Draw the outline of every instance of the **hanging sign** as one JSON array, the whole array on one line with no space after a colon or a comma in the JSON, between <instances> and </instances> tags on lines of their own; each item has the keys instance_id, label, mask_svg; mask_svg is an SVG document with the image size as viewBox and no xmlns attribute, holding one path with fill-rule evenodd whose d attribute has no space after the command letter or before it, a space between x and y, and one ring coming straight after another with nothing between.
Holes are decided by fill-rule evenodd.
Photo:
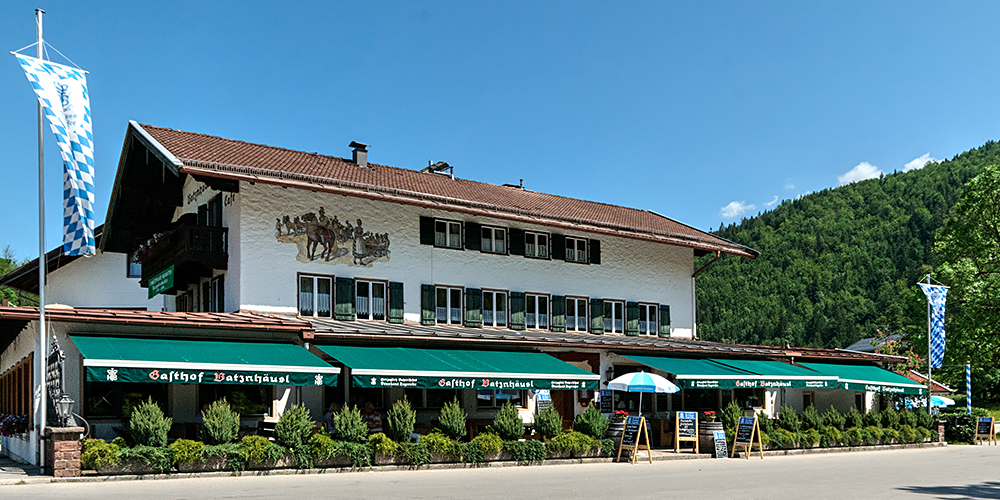
<instances>
[{"instance_id":1,"label":"hanging sign","mask_svg":"<svg viewBox=\"0 0 1000 500\"><path fill-rule=\"evenodd\" d=\"M151 299L157 295L173 288L174 286L174 266L173 264L148 280L148 298Z\"/></svg>"},{"instance_id":2,"label":"hanging sign","mask_svg":"<svg viewBox=\"0 0 1000 500\"><path fill-rule=\"evenodd\" d=\"M724 459L728 458L727 442L725 434L725 431L714 431L713 436L715 451L715 458L720 459Z\"/></svg>"},{"instance_id":3,"label":"hanging sign","mask_svg":"<svg viewBox=\"0 0 1000 500\"><path fill-rule=\"evenodd\" d=\"M730 453L730 457L735 456L735 452L739 448L743 449L746 457L748 460L751 453L752 448L755 444L760 452L760 456L763 460L763 450L758 423L756 417L740 417L736 431L736 435L734 438L733 448Z\"/></svg>"},{"instance_id":4,"label":"hanging sign","mask_svg":"<svg viewBox=\"0 0 1000 500\"><path fill-rule=\"evenodd\" d=\"M991 417L979 417L977 423L977 428L975 438L976 445L985 440L988 445L992 442L995 446L997 443L996 435L994 431L994 419Z\"/></svg>"},{"instance_id":5,"label":"hanging sign","mask_svg":"<svg viewBox=\"0 0 1000 500\"><path fill-rule=\"evenodd\" d=\"M693 442L693 452L698 455L699 451L698 426L697 412L675 412L675 436L674 440L675 448L675 453L680 453L680 445L682 441Z\"/></svg>"},{"instance_id":6,"label":"hanging sign","mask_svg":"<svg viewBox=\"0 0 1000 500\"><path fill-rule=\"evenodd\" d=\"M602 389L599 392L601 414L614 414L613 399L612 390Z\"/></svg>"},{"instance_id":7,"label":"hanging sign","mask_svg":"<svg viewBox=\"0 0 1000 500\"><path fill-rule=\"evenodd\" d=\"M646 450L650 465L652 462L649 440L649 432L648 425L644 417L640 417L636 416L627 418L616 460L620 461L621 454L623 450L627 450L631 453L630 463L635 464L637 457L638 450Z\"/></svg>"}]
</instances>

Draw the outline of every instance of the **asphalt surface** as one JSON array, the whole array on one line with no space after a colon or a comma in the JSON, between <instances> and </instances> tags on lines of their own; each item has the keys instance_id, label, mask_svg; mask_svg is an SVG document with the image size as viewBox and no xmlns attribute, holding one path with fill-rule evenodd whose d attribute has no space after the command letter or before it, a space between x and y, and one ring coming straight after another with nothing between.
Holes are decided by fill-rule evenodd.
<instances>
[{"instance_id":1,"label":"asphalt surface","mask_svg":"<svg viewBox=\"0 0 1000 500\"><path fill-rule=\"evenodd\" d=\"M0 486L0 499L114 499L269 498L296 500L315 498L343 498L364 500L415 499L590 499L636 500L643 499L765 499L772 500L839 499L1000 499L1000 446L950 446L952 447L742 459L670 461L630 465L623 463L443 470L405 471L276 476L204 478L78 483L35 484Z\"/></svg>"}]
</instances>

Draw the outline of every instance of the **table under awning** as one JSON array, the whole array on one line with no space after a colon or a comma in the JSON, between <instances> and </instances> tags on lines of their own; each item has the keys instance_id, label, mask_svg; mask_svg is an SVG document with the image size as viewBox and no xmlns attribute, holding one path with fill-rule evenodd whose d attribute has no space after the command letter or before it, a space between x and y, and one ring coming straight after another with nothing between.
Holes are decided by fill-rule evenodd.
<instances>
[{"instance_id":1,"label":"table under awning","mask_svg":"<svg viewBox=\"0 0 1000 500\"><path fill-rule=\"evenodd\" d=\"M351 369L352 386L368 388L387 388L391 387L437 389L517 389L596 390L600 376L544 353L430 349L391 347L317 346L320 350Z\"/></svg>"},{"instance_id":2,"label":"table under awning","mask_svg":"<svg viewBox=\"0 0 1000 500\"><path fill-rule=\"evenodd\" d=\"M630 355L625 358L674 375L679 386L684 389L780 388L836 388L838 378L781 362L764 360L697 359Z\"/></svg>"},{"instance_id":3,"label":"table under awning","mask_svg":"<svg viewBox=\"0 0 1000 500\"><path fill-rule=\"evenodd\" d=\"M87 382L161 383L184 383L253 385L336 386L340 370L298 345L273 343L104 337L72 335L72 340L82 355Z\"/></svg>"},{"instance_id":4,"label":"table under awning","mask_svg":"<svg viewBox=\"0 0 1000 500\"><path fill-rule=\"evenodd\" d=\"M815 363L799 363L803 366L824 374L837 376L839 380L839 385L841 389L853 391L866 391L912 395L925 395L926 387L906 377L879 367L867 365L850 365Z\"/></svg>"}]
</instances>

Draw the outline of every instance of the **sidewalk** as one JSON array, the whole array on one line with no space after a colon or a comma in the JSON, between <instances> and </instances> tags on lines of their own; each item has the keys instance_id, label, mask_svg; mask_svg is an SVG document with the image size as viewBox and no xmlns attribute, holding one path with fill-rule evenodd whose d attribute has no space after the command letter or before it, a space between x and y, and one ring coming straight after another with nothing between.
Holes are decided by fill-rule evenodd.
<instances>
[{"instance_id":1,"label":"sidewalk","mask_svg":"<svg viewBox=\"0 0 1000 500\"><path fill-rule=\"evenodd\" d=\"M0 457L0 485L28 483L45 483L50 482L52 478L50 476L42 475L38 467L26 464L17 463L6 457Z\"/></svg>"}]
</instances>

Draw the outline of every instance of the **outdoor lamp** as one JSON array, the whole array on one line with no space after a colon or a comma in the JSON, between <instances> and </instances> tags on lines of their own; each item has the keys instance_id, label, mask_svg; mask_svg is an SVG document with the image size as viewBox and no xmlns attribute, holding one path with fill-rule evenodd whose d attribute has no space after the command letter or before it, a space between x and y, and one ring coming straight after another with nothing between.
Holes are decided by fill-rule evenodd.
<instances>
[{"instance_id":1,"label":"outdoor lamp","mask_svg":"<svg viewBox=\"0 0 1000 500\"><path fill-rule=\"evenodd\" d=\"M73 407L76 402L64 393L61 397L55 404L56 412L60 419L62 425L66 427L75 427L77 424L73 416Z\"/></svg>"},{"instance_id":2,"label":"outdoor lamp","mask_svg":"<svg viewBox=\"0 0 1000 500\"><path fill-rule=\"evenodd\" d=\"M613 366L609 366L605 373L605 378L604 385L607 386L608 382L613 379L614 375L614 370Z\"/></svg>"}]
</instances>

